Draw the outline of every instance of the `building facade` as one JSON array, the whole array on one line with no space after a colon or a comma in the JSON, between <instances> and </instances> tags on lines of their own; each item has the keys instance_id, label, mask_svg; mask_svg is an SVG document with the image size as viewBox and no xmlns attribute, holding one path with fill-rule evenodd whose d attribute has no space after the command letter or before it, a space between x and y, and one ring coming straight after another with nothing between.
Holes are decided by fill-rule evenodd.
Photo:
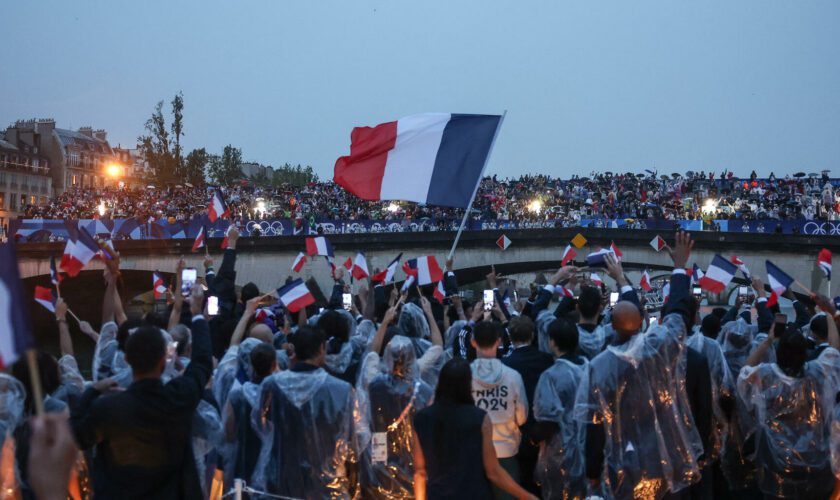
<instances>
[{"instance_id":1,"label":"building facade","mask_svg":"<svg viewBox=\"0 0 840 500\"><path fill-rule=\"evenodd\" d=\"M154 177L154 172L149 165L142 151L138 148L129 149L118 146L112 149L117 162L114 168L120 169L120 176L124 186L130 189L141 188L151 182Z\"/></svg>"},{"instance_id":2,"label":"building facade","mask_svg":"<svg viewBox=\"0 0 840 500\"><path fill-rule=\"evenodd\" d=\"M48 140L31 128L18 129L10 127L0 138L0 228L5 235L9 221L24 214L26 207L47 204L53 193L51 170L51 163L43 151L43 143Z\"/></svg>"}]
</instances>

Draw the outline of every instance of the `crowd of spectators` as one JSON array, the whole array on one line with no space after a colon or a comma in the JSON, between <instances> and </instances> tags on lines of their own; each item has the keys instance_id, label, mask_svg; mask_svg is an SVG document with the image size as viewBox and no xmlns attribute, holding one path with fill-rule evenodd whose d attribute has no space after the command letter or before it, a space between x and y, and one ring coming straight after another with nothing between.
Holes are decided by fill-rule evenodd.
<instances>
[{"instance_id":1,"label":"crowd of spectators","mask_svg":"<svg viewBox=\"0 0 840 500\"><path fill-rule=\"evenodd\" d=\"M840 220L840 189L824 170L821 175L798 173L793 176L759 178L754 171L749 178L735 178L731 172L717 175L712 172L660 175L649 171L643 174L594 173L587 177L575 175L566 180L543 175L526 175L515 179L483 178L473 206L473 216L480 219L522 222L556 221L560 223L575 223L583 219L635 219L696 220L730 219L751 220ZM243 220L292 219L309 221L416 220L428 219L456 221L463 217L463 210L405 202L362 200L332 182L319 182L297 187L264 188L251 186L223 189L234 219ZM150 186L143 189L71 189L42 206L28 206L25 211L25 219L90 219L107 213L112 218L168 219L173 222L186 220L205 211L209 196L207 188L176 186L162 189Z\"/></svg>"},{"instance_id":2,"label":"crowd of spectators","mask_svg":"<svg viewBox=\"0 0 840 500\"><path fill-rule=\"evenodd\" d=\"M238 231L234 228L217 271L210 256L203 257L203 283L182 287L186 261L178 262L170 292L157 300L158 313L124 310L118 254L104 264L101 323L93 325L68 311L81 300L76 280L65 279L53 310L61 357L42 351L35 357L44 392L36 391L24 358L0 376L0 428L7 437L2 458L3 493L10 498L162 498L219 499L243 492L250 498L353 499L515 498L522 500L569 498L829 499L840 496L840 403L840 346L838 300L819 295L795 297L789 288L781 295L791 302L796 317L789 318L770 300L762 279L753 276L754 295L740 298L733 308L702 312L686 272L694 245L690 234L679 231L671 248L670 296L657 317L645 309L617 257L605 257L608 284L597 285L572 264L558 269L544 285L531 288L530 296L507 300L506 285L491 266L483 299L473 304L461 297L453 259L447 260L440 280L445 298L432 283L400 290L397 285L364 279L345 284L343 267L335 273L332 292L305 302L275 303L252 282L236 289ZM71 331L78 331L75 342L96 344L89 372L77 364ZM207 296L219 306L212 311Z\"/></svg>"}]
</instances>

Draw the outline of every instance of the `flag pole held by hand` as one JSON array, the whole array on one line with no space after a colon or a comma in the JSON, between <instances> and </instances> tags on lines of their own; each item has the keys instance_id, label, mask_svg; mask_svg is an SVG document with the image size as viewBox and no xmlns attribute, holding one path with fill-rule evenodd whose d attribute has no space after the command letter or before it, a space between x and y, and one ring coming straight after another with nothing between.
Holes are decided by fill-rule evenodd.
<instances>
[{"instance_id":1,"label":"flag pole held by hand","mask_svg":"<svg viewBox=\"0 0 840 500\"><path fill-rule=\"evenodd\" d=\"M36 413L39 417L44 415L43 391L39 374L37 360L37 351L34 349L30 349L26 351L27 366L28 365L31 385L33 402Z\"/></svg>"}]
</instances>

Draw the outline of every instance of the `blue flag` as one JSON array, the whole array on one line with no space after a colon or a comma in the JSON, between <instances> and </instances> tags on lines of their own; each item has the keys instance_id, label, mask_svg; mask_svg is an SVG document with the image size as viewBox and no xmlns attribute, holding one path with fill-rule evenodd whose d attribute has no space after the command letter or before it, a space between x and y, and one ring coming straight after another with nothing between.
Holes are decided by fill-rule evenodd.
<instances>
[{"instance_id":1,"label":"blue flag","mask_svg":"<svg viewBox=\"0 0 840 500\"><path fill-rule=\"evenodd\" d=\"M33 347L34 343L32 337L28 306L23 294L15 250L13 242L6 243L0 243L0 370L10 366L27 350Z\"/></svg>"}]
</instances>

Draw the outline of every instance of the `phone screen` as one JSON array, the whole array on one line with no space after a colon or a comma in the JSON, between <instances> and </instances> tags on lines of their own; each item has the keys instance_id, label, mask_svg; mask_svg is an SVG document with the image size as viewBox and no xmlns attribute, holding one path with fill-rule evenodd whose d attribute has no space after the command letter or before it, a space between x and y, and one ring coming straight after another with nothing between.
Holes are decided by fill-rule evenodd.
<instances>
[{"instance_id":1,"label":"phone screen","mask_svg":"<svg viewBox=\"0 0 840 500\"><path fill-rule=\"evenodd\" d=\"M702 291L701 287L694 287L693 290L693 294L696 295L702 295Z\"/></svg>"},{"instance_id":2,"label":"phone screen","mask_svg":"<svg viewBox=\"0 0 840 500\"><path fill-rule=\"evenodd\" d=\"M184 268L181 273L181 293L184 297L189 296L197 278L197 272L195 268Z\"/></svg>"},{"instance_id":3,"label":"phone screen","mask_svg":"<svg viewBox=\"0 0 840 500\"><path fill-rule=\"evenodd\" d=\"M494 294L494 290L484 290L483 295L483 302L484 310L489 311L493 309L495 300Z\"/></svg>"},{"instance_id":4,"label":"phone screen","mask_svg":"<svg viewBox=\"0 0 840 500\"><path fill-rule=\"evenodd\" d=\"M611 291L609 301L610 299L610 305L613 306L618 302L619 297L619 293L617 292L612 292Z\"/></svg>"},{"instance_id":5,"label":"phone screen","mask_svg":"<svg viewBox=\"0 0 840 500\"><path fill-rule=\"evenodd\" d=\"M349 293L344 293L342 297L343 299L343 305L344 309L348 311L351 309L352 301L352 295Z\"/></svg>"},{"instance_id":6,"label":"phone screen","mask_svg":"<svg viewBox=\"0 0 840 500\"><path fill-rule=\"evenodd\" d=\"M218 296L209 296L207 303L208 315L213 316L218 315Z\"/></svg>"},{"instance_id":7,"label":"phone screen","mask_svg":"<svg viewBox=\"0 0 840 500\"><path fill-rule=\"evenodd\" d=\"M738 294L744 296L748 294L748 287L745 286L741 286L740 285Z\"/></svg>"}]
</instances>

